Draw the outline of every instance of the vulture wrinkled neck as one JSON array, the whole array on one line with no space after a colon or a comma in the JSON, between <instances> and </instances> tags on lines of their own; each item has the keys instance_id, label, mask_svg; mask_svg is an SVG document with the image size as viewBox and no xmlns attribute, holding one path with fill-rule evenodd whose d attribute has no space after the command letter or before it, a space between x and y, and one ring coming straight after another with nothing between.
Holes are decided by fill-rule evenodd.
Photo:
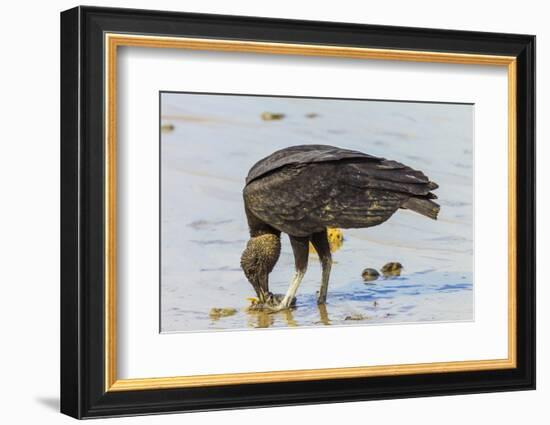
<instances>
[{"instance_id":1,"label":"vulture wrinkled neck","mask_svg":"<svg viewBox=\"0 0 550 425\"><path fill-rule=\"evenodd\" d=\"M280 239L279 235L269 233L265 233L260 235L251 237L249 241L248 246L258 259L268 260L269 263L272 263L269 260L274 258L278 259L280 252L281 246Z\"/></svg>"},{"instance_id":2,"label":"vulture wrinkled neck","mask_svg":"<svg viewBox=\"0 0 550 425\"><path fill-rule=\"evenodd\" d=\"M245 249L242 254L241 259L241 266L244 271L246 276L256 290L259 295L267 295L268 291L267 281L267 277L277 262L281 251L281 245L279 236L272 234L263 234L258 236L250 238Z\"/></svg>"}]
</instances>

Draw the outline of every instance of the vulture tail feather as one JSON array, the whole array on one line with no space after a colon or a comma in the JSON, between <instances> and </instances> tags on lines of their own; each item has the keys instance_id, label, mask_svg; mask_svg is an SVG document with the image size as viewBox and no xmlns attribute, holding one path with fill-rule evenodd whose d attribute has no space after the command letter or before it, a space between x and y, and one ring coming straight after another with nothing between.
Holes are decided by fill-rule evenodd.
<instances>
[{"instance_id":1,"label":"vulture tail feather","mask_svg":"<svg viewBox=\"0 0 550 425\"><path fill-rule=\"evenodd\" d=\"M401 205L401 208L409 209L423 215L436 220L440 209L439 205L431 200L426 198L416 197L411 197Z\"/></svg>"}]
</instances>

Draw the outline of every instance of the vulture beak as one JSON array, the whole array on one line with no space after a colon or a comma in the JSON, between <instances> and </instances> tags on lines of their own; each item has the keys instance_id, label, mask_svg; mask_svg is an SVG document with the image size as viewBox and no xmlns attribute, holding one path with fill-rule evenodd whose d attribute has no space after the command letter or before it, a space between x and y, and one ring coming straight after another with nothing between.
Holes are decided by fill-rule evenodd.
<instances>
[{"instance_id":1,"label":"vulture beak","mask_svg":"<svg viewBox=\"0 0 550 425\"><path fill-rule=\"evenodd\" d=\"M266 303L270 298L270 296L268 284L268 277L267 273L262 273L257 276L257 285L256 287L258 296L261 303Z\"/></svg>"},{"instance_id":2,"label":"vulture beak","mask_svg":"<svg viewBox=\"0 0 550 425\"><path fill-rule=\"evenodd\" d=\"M251 277L249 281L253 287L257 295L259 303L264 304L269 303L272 298L272 294L268 291L268 275L265 273L261 273Z\"/></svg>"}]
</instances>

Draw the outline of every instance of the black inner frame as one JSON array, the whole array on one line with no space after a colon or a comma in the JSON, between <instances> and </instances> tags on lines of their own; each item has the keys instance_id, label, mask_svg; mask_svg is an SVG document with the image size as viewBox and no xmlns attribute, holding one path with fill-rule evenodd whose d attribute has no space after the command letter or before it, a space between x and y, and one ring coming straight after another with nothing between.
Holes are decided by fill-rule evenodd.
<instances>
[{"instance_id":1,"label":"black inner frame","mask_svg":"<svg viewBox=\"0 0 550 425\"><path fill-rule=\"evenodd\" d=\"M121 9L78 7L61 13L61 352L61 412L79 418L301 404L534 389L535 383L535 37L527 35L488 33L306 21ZM517 245L517 365L515 369L304 381L158 390L104 392L104 145L104 32L312 44L511 56L517 57Z\"/></svg>"}]
</instances>

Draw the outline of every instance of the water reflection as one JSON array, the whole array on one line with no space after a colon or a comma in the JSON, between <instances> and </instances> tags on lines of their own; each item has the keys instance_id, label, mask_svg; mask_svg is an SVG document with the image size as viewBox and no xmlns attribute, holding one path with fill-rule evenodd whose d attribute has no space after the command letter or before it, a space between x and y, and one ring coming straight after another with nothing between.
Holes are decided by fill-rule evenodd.
<instances>
[{"instance_id":1,"label":"water reflection","mask_svg":"<svg viewBox=\"0 0 550 425\"><path fill-rule=\"evenodd\" d=\"M317 306L319 311L320 319L318 323L320 323L324 325L329 325L331 324L328 313L327 306L324 304Z\"/></svg>"},{"instance_id":2,"label":"water reflection","mask_svg":"<svg viewBox=\"0 0 550 425\"><path fill-rule=\"evenodd\" d=\"M256 310L246 309L246 313L248 317L247 324L248 322L248 327L259 328L266 328L270 327L274 324L275 320L275 315L262 310Z\"/></svg>"},{"instance_id":3,"label":"water reflection","mask_svg":"<svg viewBox=\"0 0 550 425\"><path fill-rule=\"evenodd\" d=\"M276 326L298 327L299 323L296 319L296 309L292 309L278 312L272 312L267 310L245 309L244 312L248 316L247 321L249 327L258 328L267 328ZM317 305L318 320L313 321L316 324L327 326L331 324L327 307L328 306L324 305Z\"/></svg>"}]
</instances>

